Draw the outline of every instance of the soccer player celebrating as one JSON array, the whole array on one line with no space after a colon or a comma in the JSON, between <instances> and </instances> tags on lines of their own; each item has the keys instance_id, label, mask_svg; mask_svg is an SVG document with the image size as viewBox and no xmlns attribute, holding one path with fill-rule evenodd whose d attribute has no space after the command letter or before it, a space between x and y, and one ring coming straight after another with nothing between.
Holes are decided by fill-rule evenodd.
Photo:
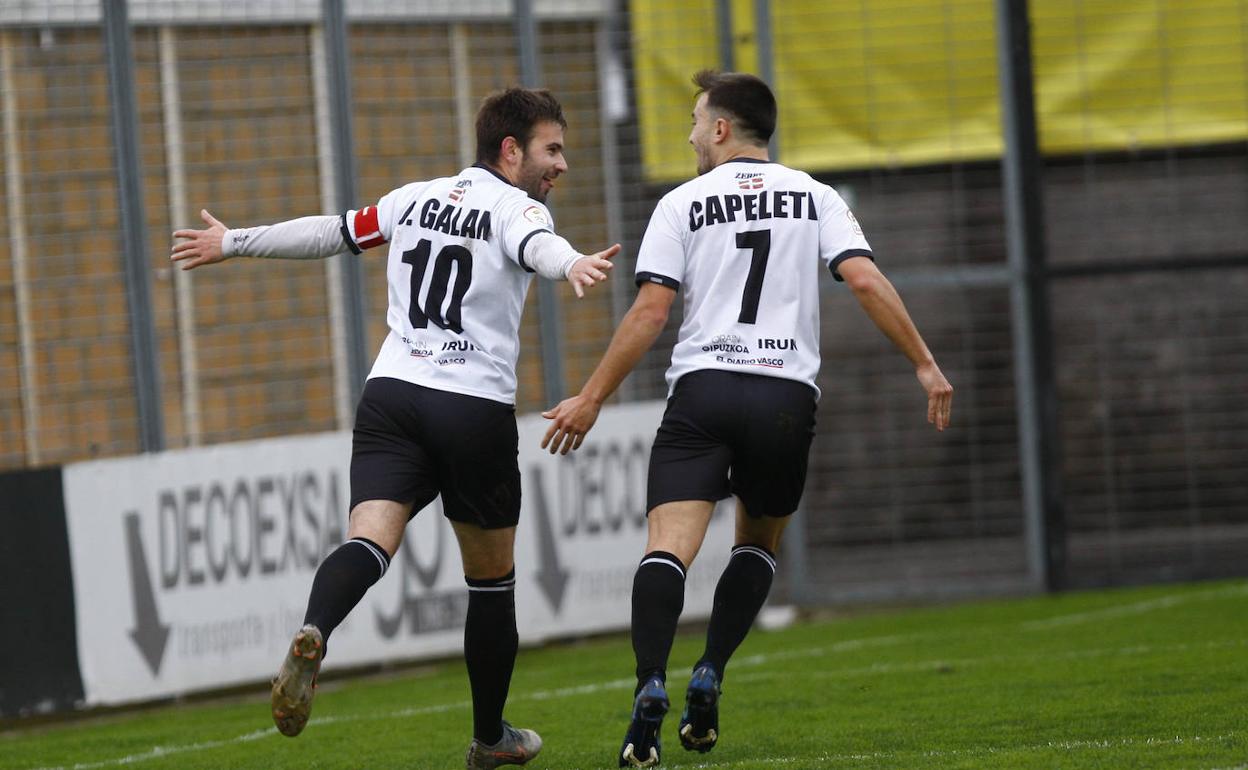
<instances>
[{"instance_id":1,"label":"soccer player celebrating","mask_svg":"<svg viewBox=\"0 0 1248 770\"><path fill-rule=\"evenodd\" d=\"M465 760L470 770L525 764L543 745L536 731L512 728L502 717L518 646L514 597L514 537L520 509L520 481L514 401L521 312L532 274L571 281L577 295L605 278L618 245L586 257L555 233L545 200L567 167L563 152L565 121L560 103L547 91L512 88L486 98L476 117L477 163L452 177L410 183L383 196L377 204L337 216L312 216L266 226L230 230L204 210L207 230L178 230L172 256L188 269L238 256L296 259L323 258L348 250L354 253L388 243L389 331L369 375L355 416L348 541L328 556L315 574L305 618L272 685L272 715L280 732L298 736L308 721L316 679L331 634L387 569L411 517L440 495L459 543L469 594L464 644L473 702L473 738Z\"/></svg>"},{"instance_id":2,"label":"soccer player celebrating","mask_svg":"<svg viewBox=\"0 0 1248 770\"><path fill-rule=\"evenodd\" d=\"M734 494L738 498L735 547L716 588L704 652L693 669L678 730L685 749L708 752L718 740L718 704L727 662L746 635L771 588L781 534L802 495L819 393L815 381L820 363L818 274L820 262L850 286L864 311L911 362L928 399L927 419L940 431L949 424L952 390L911 320L897 292L880 271L855 218L837 192L800 171L769 161L767 146L776 124L777 106L769 86L753 75L704 71L693 77L698 90L689 140L696 154L699 177L664 195L651 217L637 260L638 297L616 331L604 357L579 394L543 414L552 421L541 446L565 453L580 446L602 405L663 330L677 291L684 290L684 317L667 374L670 398L653 446L648 477L648 546L635 575L632 599L632 634L637 680L632 717L618 758L620 767L657 765L660 760L660 726L667 711L666 666L683 602L686 571L700 549L716 501Z\"/></svg>"}]
</instances>

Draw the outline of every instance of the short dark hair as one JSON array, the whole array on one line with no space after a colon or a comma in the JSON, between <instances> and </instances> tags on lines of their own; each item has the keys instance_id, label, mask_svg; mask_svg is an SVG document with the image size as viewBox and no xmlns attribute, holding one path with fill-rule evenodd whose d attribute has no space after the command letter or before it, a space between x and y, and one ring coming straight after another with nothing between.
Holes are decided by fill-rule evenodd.
<instances>
[{"instance_id":1,"label":"short dark hair","mask_svg":"<svg viewBox=\"0 0 1248 770\"><path fill-rule=\"evenodd\" d=\"M777 118L777 104L773 92L763 80L751 74L710 70L702 70L693 75L693 82L698 88L698 94L707 93L707 106L729 114L744 134L744 138L760 146L766 146L774 132Z\"/></svg>"},{"instance_id":2,"label":"short dark hair","mask_svg":"<svg viewBox=\"0 0 1248 770\"><path fill-rule=\"evenodd\" d=\"M558 123L566 131L567 125L560 103L548 90L513 87L489 95L483 101L476 117L477 162L496 163L500 155L502 143L507 136L514 137L524 150L535 133L537 124L546 121Z\"/></svg>"}]
</instances>

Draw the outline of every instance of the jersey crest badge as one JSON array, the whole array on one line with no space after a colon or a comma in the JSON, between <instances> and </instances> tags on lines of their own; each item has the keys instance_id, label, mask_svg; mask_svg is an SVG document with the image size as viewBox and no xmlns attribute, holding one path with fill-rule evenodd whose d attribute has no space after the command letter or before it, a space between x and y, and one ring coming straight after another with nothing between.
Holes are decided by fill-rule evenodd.
<instances>
[{"instance_id":1,"label":"jersey crest badge","mask_svg":"<svg viewBox=\"0 0 1248 770\"><path fill-rule=\"evenodd\" d=\"M448 194L448 198L454 202L459 202L466 194L472 184L471 180L466 179L462 179L457 181L455 185Z\"/></svg>"},{"instance_id":2,"label":"jersey crest badge","mask_svg":"<svg viewBox=\"0 0 1248 770\"><path fill-rule=\"evenodd\" d=\"M761 173L738 173L736 176L738 187L743 190L758 190L763 188L764 184L764 175Z\"/></svg>"},{"instance_id":3,"label":"jersey crest badge","mask_svg":"<svg viewBox=\"0 0 1248 770\"><path fill-rule=\"evenodd\" d=\"M850 223L852 229L855 234L862 236L863 232L860 225L852 211L847 210L846 215Z\"/></svg>"},{"instance_id":4,"label":"jersey crest badge","mask_svg":"<svg viewBox=\"0 0 1248 770\"><path fill-rule=\"evenodd\" d=\"M550 227L550 222L545 212L541 207L535 206L530 206L522 213L525 219L535 224L545 227Z\"/></svg>"}]
</instances>

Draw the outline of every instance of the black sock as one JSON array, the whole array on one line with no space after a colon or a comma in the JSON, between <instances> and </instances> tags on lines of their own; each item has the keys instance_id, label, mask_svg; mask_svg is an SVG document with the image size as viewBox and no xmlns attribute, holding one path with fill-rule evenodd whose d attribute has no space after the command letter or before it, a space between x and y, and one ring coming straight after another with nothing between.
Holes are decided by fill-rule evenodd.
<instances>
[{"instance_id":1,"label":"black sock","mask_svg":"<svg viewBox=\"0 0 1248 770\"><path fill-rule=\"evenodd\" d=\"M304 623L315 625L321 632L326 643L333 631L359 602L369 588L384 575L390 561L388 552L367 538L356 537L342 544L322 562L314 578Z\"/></svg>"},{"instance_id":2,"label":"black sock","mask_svg":"<svg viewBox=\"0 0 1248 770\"><path fill-rule=\"evenodd\" d=\"M493 745L502 738L502 717L518 648L514 595L515 569L501 578L482 580L465 578L469 588L469 601L464 634L465 659L469 675L473 706L474 738L484 744Z\"/></svg>"},{"instance_id":3,"label":"black sock","mask_svg":"<svg viewBox=\"0 0 1248 770\"><path fill-rule=\"evenodd\" d=\"M729 658L745 638L754 620L767 598L775 572L775 556L764 548L752 545L740 545L733 548L729 562L721 576L714 595L713 608L707 634L707 642L704 654L698 664L710 663L721 681Z\"/></svg>"},{"instance_id":4,"label":"black sock","mask_svg":"<svg viewBox=\"0 0 1248 770\"><path fill-rule=\"evenodd\" d=\"M651 676L657 676L665 681L667 664L679 617L683 608L686 568L679 558L667 552L653 551L644 556L635 575L632 597L632 642L637 664L638 690Z\"/></svg>"}]
</instances>

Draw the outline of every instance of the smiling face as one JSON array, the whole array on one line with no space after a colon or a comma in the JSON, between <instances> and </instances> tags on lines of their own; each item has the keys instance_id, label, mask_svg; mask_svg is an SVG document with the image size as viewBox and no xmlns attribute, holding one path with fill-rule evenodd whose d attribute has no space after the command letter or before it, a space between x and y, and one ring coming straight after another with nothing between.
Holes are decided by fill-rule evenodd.
<instances>
[{"instance_id":1,"label":"smiling face","mask_svg":"<svg viewBox=\"0 0 1248 770\"><path fill-rule=\"evenodd\" d=\"M516 175L516 185L534 199L544 203L553 187L555 179L569 169L563 154L563 129L557 122L544 121L537 124L532 137L523 151L520 166Z\"/></svg>"}]
</instances>

